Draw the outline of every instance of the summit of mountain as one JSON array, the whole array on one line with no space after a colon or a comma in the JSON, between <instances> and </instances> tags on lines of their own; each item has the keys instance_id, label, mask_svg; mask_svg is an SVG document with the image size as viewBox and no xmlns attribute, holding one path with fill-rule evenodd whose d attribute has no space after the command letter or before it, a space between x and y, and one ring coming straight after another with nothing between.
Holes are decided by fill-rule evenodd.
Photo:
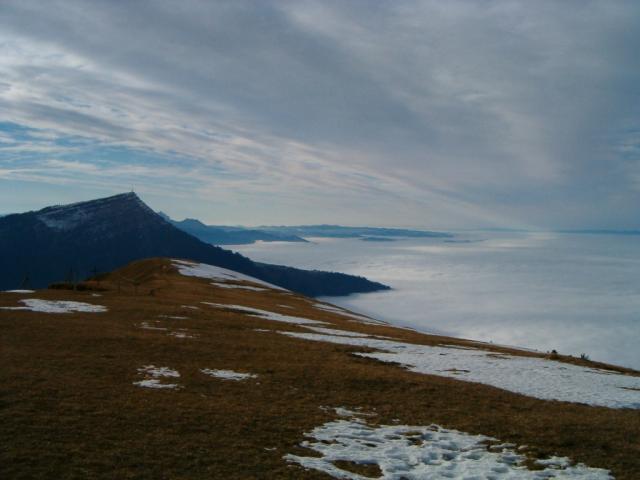
<instances>
[{"instance_id":1,"label":"summit of mountain","mask_svg":"<svg viewBox=\"0 0 640 480\"><path fill-rule=\"evenodd\" d=\"M388 289L385 285L355 276L331 272L307 271L284 266L257 263L237 253L206 243L176 227L148 206L135 193L130 192L90 201L47 207L41 210L9 215L0 219L0 290L27 286L42 287L56 281L81 279L96 272L113 270L135 260L154 257L167 257L182 258L211 264L249 275L285 288L312 296L327 295L342 295Z\"/></svg>"}]
</instances>

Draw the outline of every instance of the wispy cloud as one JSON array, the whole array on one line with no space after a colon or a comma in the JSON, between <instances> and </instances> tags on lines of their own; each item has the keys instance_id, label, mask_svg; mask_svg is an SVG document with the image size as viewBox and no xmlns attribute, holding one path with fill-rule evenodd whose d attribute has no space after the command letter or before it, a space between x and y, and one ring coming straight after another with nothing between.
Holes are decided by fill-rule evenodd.
<instances>
[{"instance_id":1,"label":"wispy cloud","mask_svg":"<svg viewBox=\"0 0 640 480\"><path fill-rule=\"evenodd\" d=\"M161 1L122 2L61 0L49 2L45 13L39 1L3 1L0 11L0 117L0 163L3 180L92 185L115 190L131 182L155 195L183 198L168 205L176 215L193 213L195 200L231 206L223 220L248 222L331 221L337 217L348 223L406 224L450 227L485 224L560 226L633 226L639 194L637 175L640 156L637 145L640 63L634 47L640 43L640 7L634 2L529 2L512 0L477 2L403 1L394 2L246 1L233 2ZM200 206L198 213L216 222L222 210Z\"/></svg>"}]
</instances>

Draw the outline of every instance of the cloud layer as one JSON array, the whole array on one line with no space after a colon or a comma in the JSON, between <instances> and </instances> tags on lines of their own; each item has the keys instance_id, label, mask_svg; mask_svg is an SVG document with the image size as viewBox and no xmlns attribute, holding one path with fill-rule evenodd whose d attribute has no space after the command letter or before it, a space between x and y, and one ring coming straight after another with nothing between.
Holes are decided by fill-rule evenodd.
<instances>
[{"instance_id":1,"label":"cloud layer","mask_svg":"<svg viewBox=\"0 0 640 480\"><path fill-rule=\"evenodd\" d=\"M132 184L155 204L175 215L196 215L214 223L287 223L337 221L344 223L452 227L481 226L598 227L637 228L635 207L640 199L640 64L640 7L636 2L414 1L383 2L293 1L175 2L51 1L45 10L40 2L20 0L0 4L0 122L0 182L7 185L74 185L97 192L120 191Z\"/></svg>"}]
</instances>

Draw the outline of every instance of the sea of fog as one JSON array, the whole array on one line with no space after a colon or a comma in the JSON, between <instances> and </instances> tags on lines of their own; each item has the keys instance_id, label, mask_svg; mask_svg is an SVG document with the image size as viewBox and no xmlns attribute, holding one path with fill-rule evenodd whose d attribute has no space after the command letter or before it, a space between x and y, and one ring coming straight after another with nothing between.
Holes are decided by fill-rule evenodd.
<instances>
[{"instance_id":1,"label":"sea of fog","mask_svg":"<svg viewBox=\"0 0 640 480\"><path fill-rule=\"evenodd\" d=\"M313 238L311 243L259 243L232 248L258 261L357 274L392 286L392 291L323 299L333 303L399 325L412 327L421 331L462 337L547 351L554 349L561 353L576 355L584 353L594 360L609 362L640 369L640 236L555 234L549 233L506 233L467 232L456 234L455 242L438 239L411 239L388 242L373 242L356 239Z\"/></svg>"}]
</instances>

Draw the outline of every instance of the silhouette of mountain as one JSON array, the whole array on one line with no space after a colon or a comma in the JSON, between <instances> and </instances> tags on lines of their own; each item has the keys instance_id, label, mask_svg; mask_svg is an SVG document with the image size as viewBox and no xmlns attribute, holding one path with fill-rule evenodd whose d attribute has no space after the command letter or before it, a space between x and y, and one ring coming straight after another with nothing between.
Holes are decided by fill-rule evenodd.
<instances>
[{"instance_id":1,"label":"silhouette of mountain","mask_svg":"<svg viewBox=\"0 0 640 480\"><path fill-rule=\"evenodd\" d=\"M188 233L205 242L217 245L231 245L250 244L256 241L274 242L274 241L297 242L306 242L306 240L296 235L284 234L273 232L266 232L262 230L242 227L206 225L198 220L189 218L181 221L175 221L162 212L158 212L162 217L176 227Z\"/></svg>"},{"instance_id":2,"label":"silhouette of mountain","mask_svg":"<svg viewBox=\"0 0 640 480\"><path fill-rule=\"evenodd\" d=\"M249 244L258 241L271 242L275 241L296 242L307 242L306 237L359 238L364 241L391 241L397 238L453 238L452 234L444 232L390 228L368 227L356 227L332 225L273 226L263 226L255 228L250 228L238 226L229 226L207 225L196 219L187 219L180 221L173 220L161 211L157 213L178 228L208 243L219 245Z\"/></svg>"},{"instance_id":3,"label":"silhouette of mountain","mask_svg":"<svg viewBox=\"0 0 640 480\"><path fill-rule=\"evenodd\" d=\"M88 277L92 272L113 270L134 260L155 257L183 258L219 266L240 272L306 295L342 295L388 289L385 285L359 277L339 273L304 270L255 262L241 255L204 242L175 227L151 209L134 193L126 193L96 200L68 205L47 207L42 210L10 215L0 218L0 289L16 288L26 281L36 288L41 288L53 282Z\"/></svg>"},{"instance_id":4,"label":"silhouette of mountain","mask_svg":"<svg viewBox=\"0 0 640 480\"><path fill-rule=\"evenodd\" d=\"M387 237L412 238L450 238L454 237L451 233L430 231L392 228L368 227L357 227L333 225L304 225L300 226L263 226L259 227L260 230L271 234L290 235L295 235L303 237L331 237L340 238Z\"/></svg>"}]
</instances>

